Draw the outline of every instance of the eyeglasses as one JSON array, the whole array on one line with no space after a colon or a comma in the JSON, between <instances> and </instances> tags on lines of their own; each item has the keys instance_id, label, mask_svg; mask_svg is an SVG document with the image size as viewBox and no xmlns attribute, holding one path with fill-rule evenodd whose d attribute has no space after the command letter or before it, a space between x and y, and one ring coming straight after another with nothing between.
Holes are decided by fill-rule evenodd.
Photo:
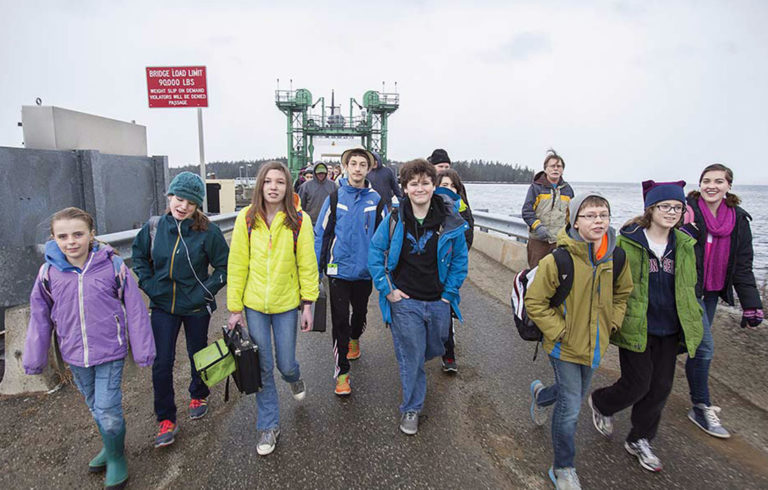
<instances>
[{"instance_id":1,"label":"eyeglasses","mask_svg":"<svg viewBox=\"0 0 768 490\"><path fill-rule=\"evenodd\" d=\"M602 221L609 221L611 216L610 214L606 213L602 213L598 215L593 214L579 215L576 216L586 220L592 222L596 221L598 218Z\"/></svg>"},{"instance_id":2,"label":"eyeglasses","mask_svg":"<svg viewBox=\"0 0 768 490\"><path fill-rule=\"evenodd\" d=\"M686 208L681 205L660 204L655 206L663 213L668 213L673 212L671 213L677 214L681 213Z\"/></svg>"}]
</instances>

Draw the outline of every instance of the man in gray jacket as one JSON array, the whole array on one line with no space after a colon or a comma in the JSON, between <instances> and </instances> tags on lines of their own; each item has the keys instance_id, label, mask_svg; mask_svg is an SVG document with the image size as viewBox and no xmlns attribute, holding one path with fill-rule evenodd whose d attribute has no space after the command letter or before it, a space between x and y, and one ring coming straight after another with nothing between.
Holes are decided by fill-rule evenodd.
<instances>
[{"instance_id":1,"label":"man in gray jacket","mask_svg":"<svg viewBox=\"0 0 768 490\"><path fill-rule=\"evenodd\" d=\"M314 179L308 181L302 184L298 190L302 208L311 218L313 225L316 223L325 199L337 189L337 184L332 180L327 178L328 174L328 169L326 163L319 162L314 165Z\"/></svg>"}]
</instances>

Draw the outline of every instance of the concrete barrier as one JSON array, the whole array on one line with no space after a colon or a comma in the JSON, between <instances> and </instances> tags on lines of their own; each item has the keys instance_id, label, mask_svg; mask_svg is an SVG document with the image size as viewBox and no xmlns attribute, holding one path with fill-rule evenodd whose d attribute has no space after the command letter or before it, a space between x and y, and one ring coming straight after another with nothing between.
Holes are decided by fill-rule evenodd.
<instances>
[{"instance_id":1,"label":"concrete barrier","mask_svg":"<svg viewBox=\"0 0 768 490\"><path fill-rule=\"evenodd\" d=\"M0 395L14 395L26 393L46 392L52 389L60 382L63 365L57 362L58 357L52 342L52 346L49 352L49 358L48 365L40 375L26 375L23 369L22 360L27 328L29 322L30 312L29 305L10 308L5 311L5 319L6 331L5 335L6 351L5 372L0 387Z\"/></svg>"},{"instance_id":2,"label":"concrete barrier","mask_svg":"<svg viewBox=\"0 0 768 490\"><path fill-rule=\"evenodd\" d=\"M517 272L527 267L527 256L526 245L522 243L501 236L495 235L475 229L474 234L473 249L480 252L509 269Z\"/></svg>"}]
</instances>

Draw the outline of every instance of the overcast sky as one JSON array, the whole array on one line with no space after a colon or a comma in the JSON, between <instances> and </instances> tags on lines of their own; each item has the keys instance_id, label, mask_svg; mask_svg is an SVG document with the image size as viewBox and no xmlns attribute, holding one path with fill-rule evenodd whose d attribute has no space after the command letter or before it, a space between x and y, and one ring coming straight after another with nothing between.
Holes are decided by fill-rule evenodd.
<instances>
[{"instance_id":1,"label":"overcast sky","mask_svg":"<svg viewBox=\"0 0 768 490\"><path fill-rule=\"evenodd\" d=\"M207 161L285 156L285 118L273 103L277 77L281 88L308 88L316 99L336 90L336 102L347 108L350 96L361 100L366 90L399 89L401 108L390 118L390 158L401 160L427 156L436 146L445 148L453 160L479 158L540 167L547 147L553 147L566 158L566 178L576 181L635 181L648 178L696 180L704 165L719 161L734 168L737 183L768 183L768 166L762 160L768 138L768 1L670 1L432 2L279 2L39 1L0 0L0 146L21 146L20 109L40 97L43 103L147 125L149 154L168 155L172 166L199 161L195 109L148 109L145 66L207 65L210 107L203 110Z\"/></svg>"}]
</instances>

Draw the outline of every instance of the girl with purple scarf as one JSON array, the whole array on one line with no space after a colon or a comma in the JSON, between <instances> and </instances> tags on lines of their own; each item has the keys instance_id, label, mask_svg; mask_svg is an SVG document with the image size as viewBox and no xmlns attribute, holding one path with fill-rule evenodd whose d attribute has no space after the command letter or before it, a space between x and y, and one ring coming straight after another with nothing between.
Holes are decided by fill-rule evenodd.
<instances>
[{"instance_id":1,"label":"girl with purple scarf","mask_svg":"<svg viewBox=\"0 0 768 490\"><path fill-rule=\"evenodd\" d=\"M687 415L689 419L708 434L720 438L730 438L730 433L721 425L718 414L721 408L711 405L708 383L709 370L714 349L711 329L719 297L733 307L735 288L743 311L741 327L757 328L763 321L762 304L752 269L753 257L752 236L750 226L751 216L739 206L741 200L730 192L733 180L733 171L721 164L711 164L704 169L699 179L700 189L688 194L684 230L698 241L695 247L698 277L696 293L704 310L703 322L704 335L694 357L686 361L686 372L693 406Z\"/></svg>"}]
</instances>

